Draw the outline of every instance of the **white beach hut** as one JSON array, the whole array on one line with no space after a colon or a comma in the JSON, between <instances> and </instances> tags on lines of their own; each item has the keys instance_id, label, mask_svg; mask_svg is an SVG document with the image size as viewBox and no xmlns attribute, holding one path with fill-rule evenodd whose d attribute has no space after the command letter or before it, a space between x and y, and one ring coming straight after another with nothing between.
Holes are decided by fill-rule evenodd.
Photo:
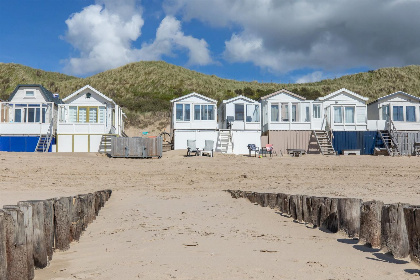
<instances>
[{"instance_id":1,"label":"white beach hut","mask_svg":"<svg viewBox=\"0 0 420 280\"><path fill-rule=\"evenodd\" d=\"M103 147L110 144L110 136L124 136L124 115L121 108L111 99L89 85L85 86L63 99L64 104L59 105L59 115L57 127L57 152L97 152L103 149L109 150L110 147Z\"/></svg>"},{"instance_id":2,"label":"white beach hut","mask_svg":"<svg viewBox=\"0 0 420 280\"><path fill-rule=\"evenodd\" d=\"M218 133L218 128L216 112L217 101L197 93L194 92L187 95L171 100L172 107L171 128L174 144L174 149L187 149L187 140L195 140L197 148L203 149L205 145L205 140L209 140L213 141L215 150Z\"/></svg>"},{"instance_id":3,"label":"white beach hut","mask_svg":"<svg viewBox=\"0 0 420 280\"><path fill-rule=\"evenodd\" d=\"M219 126L218 148L221 152L239 154L247 154L249 151L247 147L250 144L254 144L258 147L261 147L261 118L260 103L244 96L241 95L224 101L218 108Z\"/></svg>"}]
</instances>

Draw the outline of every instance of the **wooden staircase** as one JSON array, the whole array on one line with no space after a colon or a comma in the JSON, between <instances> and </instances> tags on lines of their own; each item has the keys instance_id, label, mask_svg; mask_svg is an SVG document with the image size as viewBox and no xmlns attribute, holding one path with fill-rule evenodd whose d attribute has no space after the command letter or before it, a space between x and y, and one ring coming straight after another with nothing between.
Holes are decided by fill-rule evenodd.
<instances>
[{"instance_id":1,"label":"wooden staircase","mask_svg":"<svg viewBox=\"0 0 420 280\"><path fill-rule=\"evenodd\" d=\"M400 155L400 150L399 152L398 146L396 142L392 136L392 132L391 134L390 131L386 130L382 130L378 132L382 140L387 151L389 156L393 156Z\"/></svg>"},{"instance_id":2,"label":"wooden staircase","mask_svg":"<svg viewBox=\"0 0 420 280\"><path fill-rule=\"evenodd\" d=\"M115 137L115 135L109 134L105 134L101 136L101 141L100 143L98 152L101 153L106 153L104 154L111 152L111 145L112 137Z\"/></svg>"},{"instance_id":3,"label":"wooden staircase","mask_svg":"<svg viewBox=\"0 0 420 280\"><path fill-rule=\"evenodd\" d=\"M230 130L219 130L218 144L219 144L217 148L223 153L231 153L233 152L232 143L232 139Z\"/></svg>"},{"instance_id":4,"label":"wooden staircase","mask_svg":"<svg viewBox=\"0 0 420 280\"><path fill-rule=\"evenodd\" d=\"M330 138L327 132L328 131L320 130L314 130L313 133L314 134L320 150L323 156L324 155L336 155L336 151L335 151Z\"/></svg>"}]
</instances>

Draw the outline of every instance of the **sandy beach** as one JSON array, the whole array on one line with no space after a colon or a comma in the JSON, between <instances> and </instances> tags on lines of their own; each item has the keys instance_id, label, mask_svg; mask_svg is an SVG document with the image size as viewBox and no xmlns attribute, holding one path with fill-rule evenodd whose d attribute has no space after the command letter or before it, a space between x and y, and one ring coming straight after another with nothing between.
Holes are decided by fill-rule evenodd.
<instances>
[{"instance_id":1,"label":"sandy beach","mask_svg":"<svg viewBox=\"0 0 420 280\"><path fill-rule=\"evenodd\" d=\"M420 158L412 157L334 156L309 155L298 158L289 157L257 158L218 154L214 157L184 157L185 151L165 152L161 159L114 159L98 154L70 154L0 153L0 205L15 204L21 200L40 199L85 193L108 188L113 190L112 196L97 218L83 234L79 242L72 243L69 251L55 253L49 267L35 272L35 279L309 279L418 279L420 267L405 260L396 260L380 251L368 248L338 234L332 234L297 223L274 210L257 206L244 199L233 199L223 190L230 189L337 197L356 197L365 200L379 199L386 203L397 202L420 204L419 178Z\"/></svg>"}]
</instances>

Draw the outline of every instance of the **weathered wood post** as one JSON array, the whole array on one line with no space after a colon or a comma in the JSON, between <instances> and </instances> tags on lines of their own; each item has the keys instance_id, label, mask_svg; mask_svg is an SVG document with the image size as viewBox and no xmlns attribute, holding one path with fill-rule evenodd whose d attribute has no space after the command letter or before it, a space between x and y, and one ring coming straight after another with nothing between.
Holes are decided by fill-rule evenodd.
<instances>
[{"instance_id":1,"label":"weathered wood post","mask_svg":"<svg viewBox=\"0 0 420 280\"><path fill-rule=\"evenodd\" d=\"M363 202L361 209L360 234L359 238L359 242L365 245L369 245L373 248L380 249L381 247L381 231L382 209L385 204L381 201L369 201L367 202Z\"/></svg>"},{"instance_id":2,"label":"weathered wood post","mask_svg":"<svg viewBox=\"0 0 420 280\"><path fill-rule=\"evenodd\" d=\"M384 205L382 209L382 225L381 229L382 241L382 249L386 251L391 253L395 258L406 258L409 254L409 244L404 214L404 207L408 207L408 204L397 203L397 204Z\"/></svg>"},{"instance_id":3,"label":"weathered wood post","mask_svg":"<svg viewBox=\"0 0 420 280\"><path fill-rule=\"evenodd\" d=\"M63 250L63 251L68 249L71 241L70 224L71 223L70 216L71 218L70 197L62 197L56 199L54 203L55 230L55 248L59 250Z\"/></svg>"},{"instance_id":4,"label":"weathered wood post","mask_svg":"<svg viewBox=\"0 0 420 280\"><path fill-rule=\"evenodd\" d=\"M322 197L311 197L311 222L314 227L320 227L321 223L321 209L324 204L324 198Z\"/></svg>"},{"instance_id":5,"label":"weathered wood post","mask_svg":"<svg viewBox=\"0 0 420 280\"><path fill-rule=\"evenodd\" d=\"M6 237L7 271L7 279L31 279L28 269L26 237L25 230L24 219L24 215L17 205L7 205L3 207L6 214L5 216L6 226Z\"/></svg>"},{"instance_id":6,"label":"weathered wood post","mask_svg":"<svg viewBox=\"0 0 420 280\"><path fill-rule=\"evenodd\" d=\"M110 189L106 189L105 191L107 195L107 201L108 201L112 194L112 190ZM240 192L242 191L237 191Z\"/></svg>"},{"instance_id":7,"label":"weathered wood post","mask_svg":"<svg viewBox=\"0 0 420 280\"><path fill-rule=\"evenodd\" d=\"M337 207L338 217L338 229L343 232L347 234L351 238L358 238L360 233L360 217L361 213L360 213L362 201L361 199L351 198L339 198Z\"/></svg>"},{"instance_id":8,"label":"weathered wood post","mask_svg":"<svg viewBox=\"0 0 420 280\"><path fill-rule=\"evenodd\" d=\"M303 204L302 195L297 195L296 206L296 217L297 221L302 222L303 220Z\"/></svg>"},{"instance_id":9,"label":"weathered wood post","mask_svg":"<svg viewBox=\"0 0 420 280\"><path fill-rule=\"evenodd\" d=\"M1 209L0 211L0 278L1 280L6 279L7 279L7 261L6 242L6 221L5 214Z\"/></svg>"},{"instance_id":10,"label":"weathered wood post","mask_svg":"<svg viewBox=\"0 0 420 280\"><path fill-rule=\"evenodd\" d=\"M308 224L312 222L311 215L312 217L311 210L312 209L311 202L311 197L304 195L302 197L302 204L303 220L305 223L309 223Z\"/></svg>"},{"instance_id":11,"label":"weathered wood post","mask_svg":"<svg viewBox=\"0 0 420 280\"><path fill-rule=\"evenodd\" d=\"M55 229L54 220L54 199L47 199L49 200L44 200L44 231L48 260L51 261L53 256L54 248L55 237L54 233Z\"/></svg>"},{"instance_id":12,"label":"weathered wood post","mask_svg":"<svg viewBox=\"0 0 420 280\"><path fill-rule=\"evenodd\" d=\"M289 200L289 212L292 218L296 221L297 219L297 207L298 201L297 203L298 198L297 195L290 195Z\"/></svg>"},{"instance_id":13,"label":"weathered wood post","mask_svg":"<svg viewBox=\"0 0 420 280\"><path fill-rule=\"evenodd\" d=\"M33 252L34 248L33 239L34 230L33 223L33 212L31 203L24 201L20 201L22 202L18 202L18 206L23 213L25 233L26 237L27 255L28 271L28 275L29 279L33 279L34 277L34 263Z\"/></svg>"},{"instance_id":14,"label":"weathered wood post","mask_svg":"<svg viewBox=\"0 0 420 280\"><path fill-rule=\"evenodd\" d=\"M277 207L277 203L278 195L275 193L269 193L268 200L268 206L272 209L273 209Z\"/></svg>"},{"instance_id":15,"label":"weathered wood post","mask_svg":"<svg viewBox=\"0 0 420 280\"><path fill-rule=\"evenodd\" d=\"M95 196L95 201L94 199L95 206L94 204L95 212L95 217L97 216L101 207L101 197L99 192L95 192L93 195ZM249 200L248 196L247 197Z\"/></svg>"},{"instance_id":16,"label":"weathered wood post","mask_svg":"<svg viewBox=\"0 0 420 280\"><path fill-rule=\"evenodd\" d=\"M409 243L409 253L412 261L416 262L418 265L420 262L420 210L419 206L412 206L404 208L405 220L406 224Z\"/></svg>"},{"instance_id":17,"label":"weathered wood post","mask_svg":"<svg viewBox=\"0 0 420 280\"><path fill-rule=\"evenodd\" d=\"M100 191L101 195L101 208L104 207L107 199L107 195L105 191Z\"/></svg>"},{"instance_id":18,"label":"weathered wood post","mask_svg":"<svg viewBox=\"0 0 420 280\"><path fill-rule=\"evenodd\" d=\"M328 230L333 233L339 232L338 231L338 198L330 198L329 205L324 205L326 206L324 210L325 212L326 213L322 214L326 216L322 224L322 227Z\"/></svg>"},{"instance_id":19,"label":"weathered wood post","mask_svg":"<svg viewBox=\"0 0 420 280\"><path fill-rule=\"evenodd\" d=\"M45 236L45 229L44 206L44 201L28 201L32 207L32 213L33 235L33 259L35 267L39 268L43 268L48 265L47 244Z\"/></svg>"},{"instance_id":20,"label":"weathered wood post","mask_svg":"<svg viewBox=\"0 0 420 280\"><path fill-rule=\"evenodd\" d=\"M71 212L70 221L71 219L70 229L71 239L74 240L79 241L82 230L82 220L81 222L82 216L82 206L80 201L80 197L76 196L72 197L70 197L71 208Z\"/></svg>"}]
</instances>

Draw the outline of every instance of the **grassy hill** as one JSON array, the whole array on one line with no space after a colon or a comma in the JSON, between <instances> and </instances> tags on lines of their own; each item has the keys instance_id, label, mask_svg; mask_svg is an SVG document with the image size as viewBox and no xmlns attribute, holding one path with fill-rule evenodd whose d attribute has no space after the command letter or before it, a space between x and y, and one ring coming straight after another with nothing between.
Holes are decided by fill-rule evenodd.
<instances>
[{"instance_id":1,"label":"grassy hill","mask_svg":"<svg viewBox=\"0 0 420 280\"><path fill-rule=\"evenodd\" d=\"M17 64L8 64L0 63L0 98L6 100L17 84L41 83L50 91L60 93L60 97L63 98L80 88L88 84L114 99L118 104L122 105L129 118L129 124L138 125L142 115L151 113L167 111L170 107L169 100L194 91L220 101L241 94L255 99L283 88L312 99L328 94L343 87L370 98L370 101L399 90L405 91L414 95L420 95L420 66L410 66L399 68L385 68L333 79L329 79L314 83L298 84L286 84L246 82L224 79L211 75L206 75L160 61L151 62L136 62L114 69L103 72L87 78L79 78L58 73L44 71ZM156 114L161 118L162 114Z\"/></svg>"}]
</instances>

